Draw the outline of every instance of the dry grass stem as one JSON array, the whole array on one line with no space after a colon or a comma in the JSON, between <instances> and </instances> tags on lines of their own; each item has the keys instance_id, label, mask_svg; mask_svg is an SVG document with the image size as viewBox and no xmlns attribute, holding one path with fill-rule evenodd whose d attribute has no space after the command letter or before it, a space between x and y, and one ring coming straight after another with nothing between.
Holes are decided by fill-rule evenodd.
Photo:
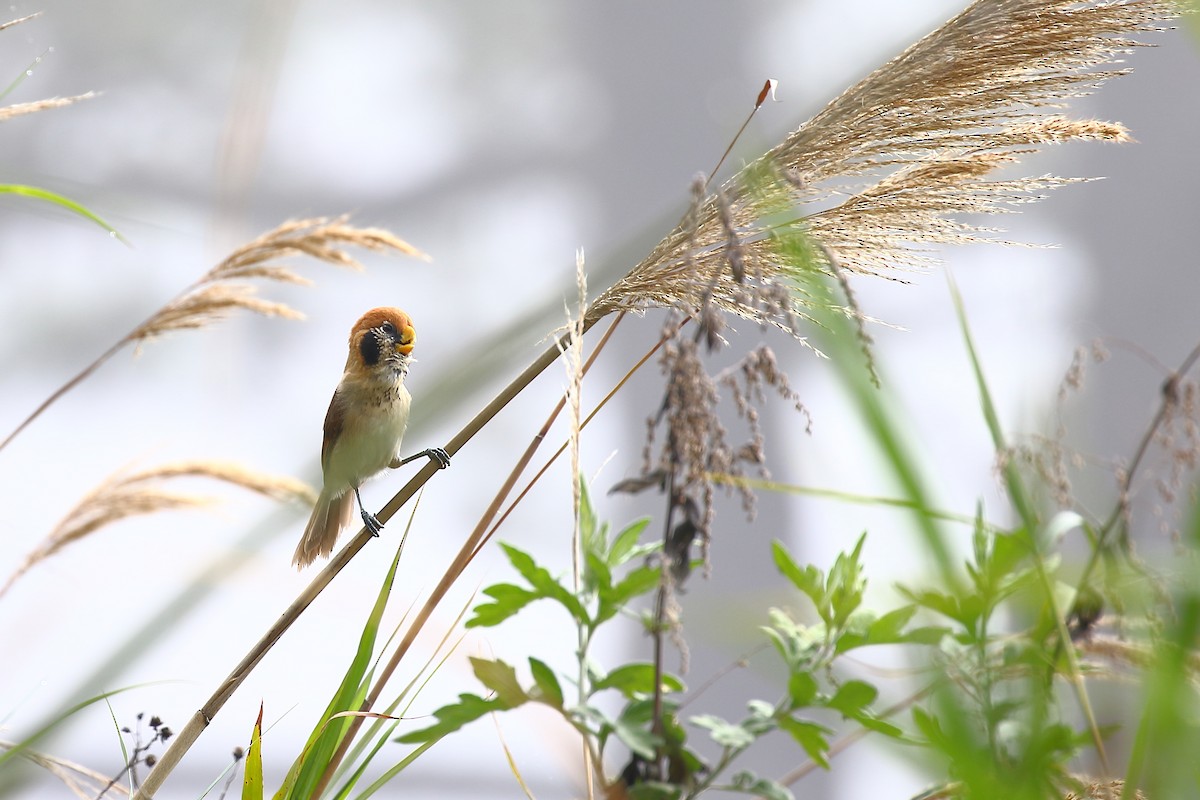
<instances>
[{"instance_id":1,"label":"dry grass stem","mask_svg":"<svg viewBox=\"0 0 1200 800\"><path fill-rule=\"evenodd\" d=\"M64 107L81 101L90 99L96 96L96 92L87 92L82 94L68 97L52 98L0 107L0 123L15 117L47 110Z\"/></svg>"},{"instance_id":2,"label":"dry grass stem","mask_svg":"<svg viewBox=\"0 0 1200 800\"><path fill-rule=\"evenodd\" d=\"M127 474L119 472L111 476L82 498L27 557L0 590L0 598L28 570L72 544L109 525L131 517L166 511L206 506L214 502L211 498L165 490L160 483L175 478L207 478L238 486L279 501L314 503L316 496L311 487L292 478L259 473L228 462L206 461L172 462L147 470Z\"/></svg>"},{"instance_id":3,"label":"dry grass stem","mask_svg":"<svg viewBox=\"0 0 1200 800\"><path fill-rule=\"evenodd\" d=\"M127 797L129 793L127 788L119 784L112 784L110 777L73 762L43 753L22 748L20 756L57 777L72 794L82 800L93 800L103 791L109 797ZM7 750L17 746L14 742L0 741L0 750Z\"/></svg>"},{"instance_id":4,"label":"dry grass stem","mask_svg":"<svg viewBox=\"0 0 1200 800\"><path fill-rule=\"evenodd\" d=\"M890 276L930 266L929 245L983 241L994 231L963 220L963 215L1005 213L1073 180L1053 176L995 179L995 172L1046 145L1076 140L1129 141L1128 132L1119 124L1093 120L1074 120L1053 111L1123 71L1110 67L1139 43L1132 36L1159 28L1178 13L1170 3L1157 1L978 0L965 11L842 94L773 149L728 180L624 278L597 299L590 313L597 318L616 309L641 310L651 306L684 307L697 314L708 294L725 310L787 329L800 338L790 316L803 318L805 307L842 304L830 297L812 294L806 271L833 275L832 258L848 273ZM797 289L785 310L748 305L739 278L773 289L781 285ZM804 260L796 257L797 240L807 237L813 246Z\"/></svg>"},{"instance_id":5,"label":"dry grass stem","mask_svg":"<svg viewBox=\"0 0 1200 800\"><path fill-rule=\"evenodd\" d=\"M0 31L4 30L8 28L25 22L41 16L41 11L29 15L11 20L6 22L0 23Z\"/></svg>"}]
</instances>

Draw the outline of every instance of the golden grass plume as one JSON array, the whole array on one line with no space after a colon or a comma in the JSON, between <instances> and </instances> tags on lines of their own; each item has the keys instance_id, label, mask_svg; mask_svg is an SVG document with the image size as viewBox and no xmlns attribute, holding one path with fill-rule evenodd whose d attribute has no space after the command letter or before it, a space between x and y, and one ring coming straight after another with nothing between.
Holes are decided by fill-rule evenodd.
<instances>
[{"instance_id":1,"label":"golden grass plume","mask_svg":"<svg viewBox=\"0 0 1200 800\"><path fill-rule=\"evenodd\" d=\"M392 251L424 259L428 258L421 251L387 231L379 228L362 228L350 225L345 217L331 218L319 217L288 221L237 249L205 274L194 284L162 308L128 335L123 342L140 342L170 331L199 328L225 318L230 311L239 308L266 316L301 319L303 315L285 304L257 298L253 285L242 282L248 279L261 279L310 286L312 282L278 262L284 259L303 255L334 265L362 271L363 265L348 252L348 246L379 252Z\"/></svg>"},{"instance_id":2,"label":"golden grass plume","mask_svg":"<svg viewBox=\"0 0 1200 800\"><path fill-rule=\"evenodd\" d=\"M929 244L979 242L995 231L964 221L961 215L1004 213L1074 179L1051 176L996 179L993 173L1046 145L1075 140L1128 141L1128 131L1118 123L1068 118L1055 110L1124 70L1114 68L1120 57L1141 44L1134 35L1159 29L1179 12L1173 4L1156 0L976 0L967 9L858 83L715 191L624 278L597 299L590 312L596 319L615 310L641 310L651 306L683 306L696 312L709 294L725 310L796 331L793 321L811 304L830 300L812 296L802 270L894 276L897 271L927 268ZM793 288L791 308L746 304L741 278L755 284ZM798 265L794 247L798 239L810 244L807 265Z\"/></svg>"},{"instance_id":3,"label":"golden grass plume","mask_svg":"<svg viewBox=\"0 0 1200 800\"><path fill-rule=\"evenodd\" d=\"M175 478L207 478L237 486L281 502L315 503L316 494L307 484L289 477L260 473L231 462L198 460L173 462L136 472L116 472L82 498L28 556L0 589L1 598L28 569L110 524L132 517L165 511L204 507L213 503L212 498L164 489L162 483Z\"/></svg>"}]
</instances>

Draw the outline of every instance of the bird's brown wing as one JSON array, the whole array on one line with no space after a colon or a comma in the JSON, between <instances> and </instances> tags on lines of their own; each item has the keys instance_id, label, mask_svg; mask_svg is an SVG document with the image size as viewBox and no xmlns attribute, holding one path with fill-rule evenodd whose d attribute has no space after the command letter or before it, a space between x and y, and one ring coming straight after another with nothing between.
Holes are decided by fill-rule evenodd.
<instances>
[{"instance_id":1,"label":"bird's brown wing","mask_svg":"<svg viewBox=\"0 0 1200 800\"><path fill-rule=\"evenodd\" d=\"M334 392L330 403L324 423L321 453L321 462L323 470L327 465L331 449L343 430L345 414L345 404L340 388Z\"/></svg>"}]
</instances>

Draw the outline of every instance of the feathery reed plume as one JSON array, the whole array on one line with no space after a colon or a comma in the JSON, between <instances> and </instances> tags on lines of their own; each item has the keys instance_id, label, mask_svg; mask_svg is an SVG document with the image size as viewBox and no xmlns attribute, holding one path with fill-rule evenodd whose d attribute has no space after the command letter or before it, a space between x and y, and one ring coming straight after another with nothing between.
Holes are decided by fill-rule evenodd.
<instances>
[{"instance_id":1,"label":"feathery reed plume","mask_svg":"<svg viewBox=\"0 0 1200 800\"><path fill-rule=\"evenodd\" d=\"M802 280L807 269L833 275L832 260L849 273L892 276L898 271L926 268L932 261L921 248L931 244L981 241L994 231L962 221L958 215L1004 213L1074 179L1047 176L997 180L990 174L1045 145L1075 140L1128 141L1128 131L1119 124L1046 113L1125 70L1099 69L1142 43L1130 38L1134 33L1158 29L1178 12L1171 3L1154 0L1115 2L1064 0L978 0L966 10L849 89L773 149L735 175L702 203L697 221L680 223L636 268L597 299L590 312L596 319L615 310L642 310L651 306L682 306L698 311L714 279L713 299L725 310L799 333L789 316L805 318L804 308L837 301L808 294L812 284ZM796 288L786 312L746 305L736 277L726 267L732 229L747 281ZM808 238L810 255L798 266L794 242ZM722 216L731 208L732 227Z\"/></svg>"},{"instance_id":2,"label":"feathery reed plume","mask_svg":"<svg viewBox=\"0 0 1200 800\"><path fill-rule=\"evenodd\" d=\"M284 304L262 300L254 296L254 287L241 281L256 278L301 285L311 285L311 281L276 262L289 257L305 255L330 264L361 271L364 267L343 248L353 246L377 252L391 250L424 259L428 258L423 253L387 231L375 228L358 228L347 224L345 216L334 219L320 218L289 221L239 248L127 336L123 343L143 341L169 331L202 327L225 318L230 310L240 308L266 316L302 319L304 315Z\"/></svg>"},{"instance_id":3,"label":"feathery reed plume","mask_svg":"<svg viewBox=\"0 0 1200 800\"><path fill-rule=\"evenodd\" d=\"M116 343L50 396L0 443L0 451L52 404L128 344L137 346L162 334L180 330L201 328L224 319L234 310L241 309L266 316L302 320L303 315L285 304L255 297L255 287L243 281L249 279L263 279L310 286L310 281L277 262L283 259L305 255L333 265L362 271L363 266L344 249L355 247L377 252L392 251L428 260L422 252L385 230L374 228L361 228L348 224L344 216L333 219L321 217L287 222L239 248Z\"/></svg>"},{"instance_id":4,"label":"feathery reed plume","mask_svg":"<svg viewBox=\"0 0 1200 800\"><path fill-rule=\"evenodd\" d=\"M115 473L82 498L30 554L0 589L0 597L4 596L14 583L33 566L104 527L129 517L171 510L201 507L212 503L211 498L165 490L161 486L162 481L183 477L204 477L232 484L281 502L296 501L312 505L316 499L316 493L303 482L287 477L256 472L236 464L216 461L188 461L170 463L130 474Z\"/></svg>"}]
</instances>

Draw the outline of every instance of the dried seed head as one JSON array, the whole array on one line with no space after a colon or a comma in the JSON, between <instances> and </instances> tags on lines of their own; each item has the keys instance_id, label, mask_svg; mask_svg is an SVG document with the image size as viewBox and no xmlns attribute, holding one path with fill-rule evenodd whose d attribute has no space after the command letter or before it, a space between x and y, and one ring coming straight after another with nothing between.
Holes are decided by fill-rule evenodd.
<instances>
[{"instance_id":1,"label":"dried seed head","mask_svg":"<svg viewBox=\"0 0 1200 800\"><path fill-rule=\"evenodd\" d=\"M833 259L850 274L886 275L927 267L932 261L922 248L935 243L962 243L983 240L993 231L962 221L962 215L1004 213L1072 180L1049 176L994 180L995 171L1044 146L1073 140L1129 141L1128 132L1119 124L1095 120L1072 120L1053 110L1122 71L1102 68L1141 43L1129 38L1139 32L1155 30L1178 13L1170 3L1144 0L1116 3L1093 0L981 0L841 95L777 146L692 207L682 223L624 278L598 298L591 311L594 319L616 310L641 310L652 306L681 307L696 315L709 296L724 310L793 331L806 308L829 300L810 294L813 274L833 275ZM783 286L785 302L765 306L744 288L756 285L772 297Z\"/></svg>"}]
</instances>

